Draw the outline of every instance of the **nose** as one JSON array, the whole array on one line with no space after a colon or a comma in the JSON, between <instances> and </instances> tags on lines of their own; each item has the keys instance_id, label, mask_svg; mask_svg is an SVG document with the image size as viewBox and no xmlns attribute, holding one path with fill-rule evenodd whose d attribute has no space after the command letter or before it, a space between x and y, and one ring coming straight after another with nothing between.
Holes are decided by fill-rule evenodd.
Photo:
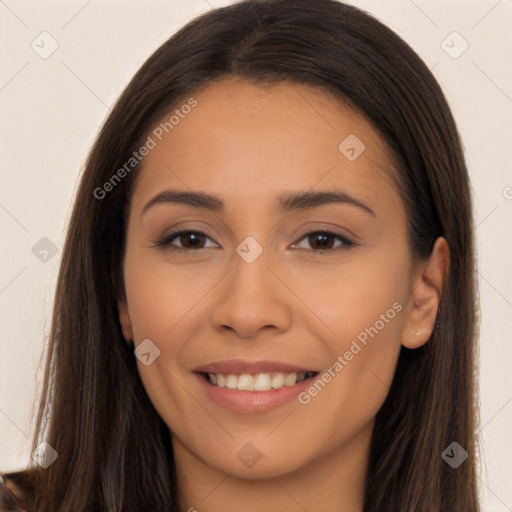
<instances>
[{"instance_id":1,"label":"nose","mask_svg":"<svg viewBox=\"0 0 512 512\"><path fill-rule=\"evenodd\" d=\"M220 292L216 299L218 299L212 314L212 322L215 329L223 331L232 330L241 338L248 339L256 337L266 330L273 331L277 334L284 332L290 328L292 313L291 309L293 296L283 283L279 271L267 255L267 251L263 250L260 256L250 263L235 252L233 256L233 267L222 281Z\"/></svg>"}]
</instances>

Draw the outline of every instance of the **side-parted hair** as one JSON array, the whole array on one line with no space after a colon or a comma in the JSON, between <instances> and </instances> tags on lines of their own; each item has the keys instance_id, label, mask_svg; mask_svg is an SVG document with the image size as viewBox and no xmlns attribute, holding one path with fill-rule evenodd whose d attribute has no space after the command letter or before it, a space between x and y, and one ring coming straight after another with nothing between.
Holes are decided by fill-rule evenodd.
<instances>
[{"instance_id":1,"label":"side-parted hair","mask_svg":"<svg viewBox=\"0 0 512 512\"><path fill-rule=\"evenodd\" d=\"M355 7L333 0L248 0L204 13L183 27L152 54L129 83L108 116L87 159L68 228L57 285L44 381L32 449L44 440L58 452L58 459L45 470L33 463L29 469L36 511L52 512L121 511L178 511L175 464L169 430L150 402L138 374L133 348L124 341L118 317L117 301L124 296L122 266L131 193L140 163L100 199L98 192L144 143L153 124L213 81L236 76L259 85L285 81L319 87L366 117L383 139L393 160L396 186L407 210L411 254L418 258L428 258L436 238L443 235L449 244L451 264L432 336L425 345L413 351L402 347L390 393L376 416L364 492L364 512L478 512L477 460L479 442L477 438L476 284L471 191L459 134L443 92L427 66L400 37L371 15ZM442 452L454 441L468 452L468 459L455 470L442 459Z\"/></svg>"}]
</instances>

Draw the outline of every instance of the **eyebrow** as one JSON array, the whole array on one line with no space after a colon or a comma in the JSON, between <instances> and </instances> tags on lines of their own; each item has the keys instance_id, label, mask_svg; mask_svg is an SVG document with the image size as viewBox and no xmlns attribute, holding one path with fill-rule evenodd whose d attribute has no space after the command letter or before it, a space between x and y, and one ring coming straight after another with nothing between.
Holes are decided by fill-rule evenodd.
<instances>
[{"instance_id":1,"label":"eyebrow","mask_svg":"<svg viewBox=\"0 0 512 512\"><path fill-rule=\"evenodd\" d=\"M335 190L313 191L286 193L282 194L277 197L277 209L281 212L288 212L294 210L302 210L321 206L334 203L350 205L358 208L375 217L375 213L367 204L351 195L341 190L333 189ZM165 190L157 195L146 204L142 211L141 216L152 207L158 204L167 203L182 204L219 213L225 212L225 203L220 197L199 191L190 190L186 191L174 190Z\"/></svg>"}]
</instances>

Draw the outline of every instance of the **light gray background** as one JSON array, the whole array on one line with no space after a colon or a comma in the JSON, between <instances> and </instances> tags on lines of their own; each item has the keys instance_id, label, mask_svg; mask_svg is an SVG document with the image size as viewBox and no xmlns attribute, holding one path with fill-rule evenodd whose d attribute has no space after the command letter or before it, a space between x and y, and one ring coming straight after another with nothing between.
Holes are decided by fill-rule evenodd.
<instances>
[{"instance_id":1,"label":"light gray background","mask_svg":"<svg viewBox=\"0 0 512 512\"><path fill-rule=\"evenodd\" d=\"M24 466L30 456L29 437L33 427L32 404L42 376L41 355L48 335L55 282L71 203L87 153L112 103L145 59L177 29L201 12L233 2L223 0L117 1L38 1L0 0L0 97L1 115L0 250L0 470L12 470ZM512 451L512 367L512 306L511 237L512 199L511 146L512 80L510 53L512 46L512 0L460 1L406 0L381 1L359 0L351 2L376 15L399 34L419 53L433 71L447 95L462 136L474 190L481 301L481 433L483 448L481 492L484 512L512 512L512 489L510 482ZM45 236L58 248L54 257L31 249ZM58 44L57 50L46 59L37 54L51 49L52 37ZM470 47L457 58L453 58L463 49L466 40Z\"/></svg>"}]
</instances>

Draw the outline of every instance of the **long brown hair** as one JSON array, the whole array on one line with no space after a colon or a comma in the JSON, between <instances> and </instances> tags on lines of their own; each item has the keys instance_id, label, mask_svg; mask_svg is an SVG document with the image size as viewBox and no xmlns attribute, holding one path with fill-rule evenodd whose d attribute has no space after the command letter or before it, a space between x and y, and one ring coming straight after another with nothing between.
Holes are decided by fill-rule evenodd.
<instances>
[{"instance_id":1,"label":"long brown hair","mask_svg":"<svg viewBox=\"0 0 512 512\"><path fill-rule=\"evenodd\" d=\"M151 405L138 374L133 349L123 339L117 313L117 299L123 296L122 266L128 209L137 167L116 183L103 199L96 193L140 147L153 123L194 93L217 80L235 75L258 84L285 80L320 87L364 114L386 143L395 164L398 189L408 212L410 248L415 257L428 257L435 239L444 235L451 249L451 265L432 337L421 349L402 349L388 397L376 417L365 484L364 512L478 512L477 472L476 299L472 210L469 180L457 128L441 89L426 65L402 39L375 18L357 8L332 0L251 0L207 12L186 25L154 52L127 86L110 113L88 157L68 229L57 286L45 376L34 439L34 449L44 438L58 453L58 459L45 470L33 467L36 510L85 512L91 510L178 511L175 470L169 429ZM467 451L468 459L455 470L442 459L442 452L454 441Z\"/></svg>"}]
</instances>

